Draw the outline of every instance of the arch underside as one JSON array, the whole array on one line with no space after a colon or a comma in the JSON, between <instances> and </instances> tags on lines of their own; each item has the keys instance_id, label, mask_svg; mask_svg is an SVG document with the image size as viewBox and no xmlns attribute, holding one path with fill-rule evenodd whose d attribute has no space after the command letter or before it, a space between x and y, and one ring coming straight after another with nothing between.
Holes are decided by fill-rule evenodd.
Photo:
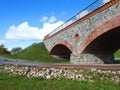
<instances>
[{"instance_id":1,"label":"arch underside","mask_svg":"<svg viewBox=\"0 0 120 90\"><path fill-rule=\"evenodd\" d=\"M102 25L95 29L93 33L91 33L83 43L80 48L80 50L82 53L86 53L88 52L95 53L93 52L98 53L102 52L100 53L108 52L112 53L116 51L116 48L117 50L120 46L119 43L120 45L120 16L116 17L110 20ZM99 51L100 52L92 51L95 50ZM103 49L105 50L100 50ZM91 46L91 50L90 48Z\"/></svg>"},{"instance_id":2,"label":"arch underside","mask_svg":"<svg viewBox=\"0 0 120 90\"><path fill-rule=\"evenodd\" d=\"M98 37L94 40L86 47L82 53L86 53L85 54L87 53L92 54L101 59L105 62L103 63L114 63L114 55L113 55L120 47L120 27L116 27L118 28L115 28L105 33Z\"/></svg>"},{"instance_id":3,"label":"arch underside","mask_svg":"<svg viewBox=\"0 0 120 90\"><path fill-rule=\"evenodd\" d=\"M70 54L72 53L73 49L72 45L68 42L64 40L59 40L55 42L51 48L50 53L51 55L55 55L65 59L70 59Z\"/></svg>"},{"instance_id":4,"label":"arch underside","mask_svg":"<svg viewBox=\"0 0 120 90\"><path fill-rule=\"evenodd\" d=\"M94 40L86 47L82 53L86 53L97 54L112 54L120 48L120 27L116 27L118 28L115 28L101 35Z\"/></svg>"},{"instance_id":5,"label":"arch underside","mask_svg":"<svg viewBox=\"0 0 120 90\"><path fill-rule=\"evenodd\" d=\"M51 55L55 55L65 59L70 59L70 57L71 51L69 50L70 49L65 46L65 45L59 44L55 46L50 53Z\"/></svg>"},{"instance_id":6,"label":"arch underside","mask_svg":"<svg viewBox=\"0 0 120 90\"><path fill-rule=\"evenodd\" d=\"M93 33L90 33L92 34L87 37L87 38L80 47L80 49L81 53L86 54L92 54L98 57L99 58L100 58L104 61L106 60L102 58L104 57L108 58L107 62L112 61L114 60L114 56L113 55L120 47L120 16L119 16L117 17L116 17L110 20L102 25L95 29Z\"/></svg>"}]
</instances>

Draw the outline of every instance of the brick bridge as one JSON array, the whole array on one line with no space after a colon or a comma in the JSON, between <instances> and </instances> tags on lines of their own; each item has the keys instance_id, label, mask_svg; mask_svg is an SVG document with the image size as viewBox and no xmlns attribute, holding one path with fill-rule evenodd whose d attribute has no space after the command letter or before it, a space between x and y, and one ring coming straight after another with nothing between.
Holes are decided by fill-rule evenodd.
<instances>
[{"instance_id":1,"label":"brick bridge","mask_svg":"<svg viewBox=\"0 0 120 90\"><path fill-rule=\"evenodd\" d=\"M109 63L113 63L114 61L114 55L113 57L114 52L118 50L120 47L120 0L111 0L108 2L104 4L101 4L101 0L97 0L85 9L76 15L59 27L49 34L45 36L44 41L45 45L47 49L51 55L57 55L61 57L68 58L69 58L71 63L76 64L96 64ZM90 7L94 7L94 9L90 11L89 10ZM87 12L86 15L84 13L84 17L81 13L85 12L86 11Z\"/></svg>"}]
</instances>

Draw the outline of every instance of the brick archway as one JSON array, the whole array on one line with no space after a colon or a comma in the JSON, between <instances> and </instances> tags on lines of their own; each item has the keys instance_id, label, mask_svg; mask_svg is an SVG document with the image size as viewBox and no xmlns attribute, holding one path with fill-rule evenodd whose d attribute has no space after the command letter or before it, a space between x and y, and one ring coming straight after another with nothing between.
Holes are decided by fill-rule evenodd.
<instances>
[{"instance_id":1,"label":"brick archway","mask_svg":"<svg viewBox=\"0 0 120 90\"><path fill-rule=\"evenodd\" d=\"M53 47L51 47L49 52L51 52L53 48L57 45L61 44L65 46L72 52L73 52L73 46L67 41L63 40L59 40L55 42L54 42L52 46Z\"/></svg>"},{"instance_id":2,"label":"brick archway","mask_svg":"<svg viewBox=\"0 0 120 90\"><path fill-rule=\"evenodd\" d=\"M88 45L94 40L98 37L107 32L114 29L115 28L120 27L120 16L119 16L115 18L110 20L102 25L95 29L93 33L90 34L87 38L82 44L80 47L80 52L83 53L83 52Z\"/></svg>"}]
</instances>

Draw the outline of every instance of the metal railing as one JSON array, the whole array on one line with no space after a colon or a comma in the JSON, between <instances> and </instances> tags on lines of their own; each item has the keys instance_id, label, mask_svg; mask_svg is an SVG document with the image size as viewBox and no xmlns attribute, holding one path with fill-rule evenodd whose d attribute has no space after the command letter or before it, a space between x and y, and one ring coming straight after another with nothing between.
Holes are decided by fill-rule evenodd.
<instances>
[{"instance_id":1,"label":"metal railing","mask_svg":"<svg viewBox=\"0 0 120 90\"><path fill-rule=\"evenodd\" d=\"M90 13L101 6L105 4L104 2L103 4L103 0L96 0L96 1L89 5L89 6L82 10L74 16L61 25L47 35L47 37L49 37L63 29L76 21L80 19L86 15ZM108 0L110 1L112 0ZM107 3L107 2L106 1L106 3Z\"/></svg>"}]
</instances>

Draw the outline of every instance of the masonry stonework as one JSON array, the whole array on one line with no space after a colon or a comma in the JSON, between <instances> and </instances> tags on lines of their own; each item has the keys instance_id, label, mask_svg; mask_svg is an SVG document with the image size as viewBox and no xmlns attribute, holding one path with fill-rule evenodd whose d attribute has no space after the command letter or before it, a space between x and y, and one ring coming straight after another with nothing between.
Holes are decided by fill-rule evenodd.
<instances>
[{"instance_id":1,"label":"masonry stonework","mask_svg":"<svg viewBox=\"0 0 120 90\"><path fill-rule=\"evenodd\" d=\"M96 81L95 77L98 77L97 80L108 80L117 84L119 84L120 82L120 69L99 69L91 68L87 69L81 68L63 68L65 67L59 68L54 68L56 67L51 68L43 67L27 66L15 65L11 65L3 64L5 65L0 65L0 73L6 73L10 75L17 75L29 77L40 77L46 79L51 79L55 78L59 79L62 78L66 78L72 80L77 80L81 81L94 82Z\"/></svg>"},{"instance_id":2,"label":"masonry stonework","mask_svg":"<svg viewBox=\"0 0 120 90\"><path fill-rule=\"evenodd\" d=\"M52 50L54 46L52 45L55 44L57 42L59 43L56 44L61 44L61 43L57 41L61 41L59 40L64 41L66 41L69 42L65 44L69 46L67 46L71 51L72 52L71 55L70 59L71 63L78 64L103 64L105 62L109 63L113 63L114 58L113 55L109 54L104 55L94 54L88 54L90 53L85 54L84 55L83 50L85 47L83 48L85 40L94 32L95 32L96 28L97 28L103 25L113 19L116 18L120 17L120 2L119 2L115 4L110 7L106 8L108 9L103 10L100 12L99 12L87 19L86 19L83 21L63 31L61 31L52 37L44 40L45 45L49 52L51 52L51 50ZM76 35L80 36L76 38L78 40L75 40L75 35ZM100 29L98 33L101 31ZM99 9L101 9L100 7ZM120 21L119 19L118 21ZM111 62L110 60L111 58ZM86 46L87 48L87 45Z\"/></svg>"}]
</instances>

